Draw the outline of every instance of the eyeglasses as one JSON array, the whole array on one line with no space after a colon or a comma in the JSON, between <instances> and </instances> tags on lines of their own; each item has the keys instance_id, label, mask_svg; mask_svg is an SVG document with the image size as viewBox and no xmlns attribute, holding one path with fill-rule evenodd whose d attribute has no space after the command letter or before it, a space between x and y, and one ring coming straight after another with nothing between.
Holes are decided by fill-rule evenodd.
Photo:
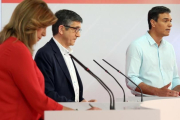
<instances>
[{"instance_id":1,"label":"eyeglasses","mask_svg":"<svg viewBox=\"0 0 180 120\"><path fill-rule=\"evenodd\" d=\"M65 25L63 26L74 29L76 33L83 31L82 30L81 28L77 27L73 27Z\"/></svg>"}]
</instances>

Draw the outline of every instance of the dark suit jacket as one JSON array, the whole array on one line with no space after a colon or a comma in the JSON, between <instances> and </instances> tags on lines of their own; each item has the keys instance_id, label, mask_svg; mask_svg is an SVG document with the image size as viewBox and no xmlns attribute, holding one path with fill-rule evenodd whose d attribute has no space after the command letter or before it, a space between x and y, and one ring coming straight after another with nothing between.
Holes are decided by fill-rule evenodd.
<instances>
[{"instance_id":1,"label":"dark suit jacket","mask_svg":"<svg viewBox=\"0 0 180 120\"><path fill-rule=\"evenodd\" d=\"M52 38L46 45L39 49L37 53L36 52L35 60L37 65L43 74L45 79L45 91L46 95L58 102L74 102L75 100L75 95L70 74L67 67L63 57L58 47ZM83 99L83 87L82 82L79 75L75 65L73 61L79 85L79 101L82 101Z\"/></svg>"}]
</instances>

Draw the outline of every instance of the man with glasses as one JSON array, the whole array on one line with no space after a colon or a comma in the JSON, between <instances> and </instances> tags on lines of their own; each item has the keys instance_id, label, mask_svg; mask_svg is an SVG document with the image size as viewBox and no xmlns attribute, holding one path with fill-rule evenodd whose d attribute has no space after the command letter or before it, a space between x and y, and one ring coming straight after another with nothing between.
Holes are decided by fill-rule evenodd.
<instances>
[{"instance_id":1,"label":"man with glasses","mask_svg":"<svg viewBox=\"0 0 180 120\"><path fill-rule=\"evenodd\" d=\"M83 97L83 86L79 75L75 65L71 58L69 54L70 54L74 51L69 47L74 45L77 38L80 37L81 25L83 21L81 17L76 13L72 11L68 10L61 10L57 12L56 11L55 15L58 19L58 21L52 26L53 36L49 42L46 45L39 49L35 57L35 62L36 60L37 65L43 74L45 78L45 91L46 95L58 102L87 102ZM95 102L95 100L91 100L88 102Z\"/></svg>"}]
</instances>

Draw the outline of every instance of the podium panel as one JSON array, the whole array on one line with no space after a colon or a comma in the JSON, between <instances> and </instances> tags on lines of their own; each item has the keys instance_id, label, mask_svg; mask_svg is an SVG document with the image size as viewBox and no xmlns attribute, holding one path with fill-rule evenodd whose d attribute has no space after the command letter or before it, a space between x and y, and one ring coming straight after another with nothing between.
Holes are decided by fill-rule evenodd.
<instances>
[{"instance_id":1,"label":"podium panel","mask_svg":"<svg viewBox=\"0 0 180 120\"><path fill-rule=\"evenodd\" d=\"M160 116L161 120L180 120L179 114L180 108L180 100L179 96L178 98L173 97L175 98L160 99L147 101L146 101L141 104L142 108L143 107L149 108L156 109L160 110Z\"/></svg>"},{"instance_id":2,"label":"podium panel","mask_svg":"<svg viewBox=\"0 0 180 120\"><path fill-rule=\"evenodd\" d=\"M108 110L101 110L99 111L45 111L45 120L160 120L160 114L158 110Z\"/></svg>"},{"instance_id":3,"label":"podium panel","mask_svg":"<svg viewBox=\"0 0 180 120\"><path fill-rule=\"evenodd\" d=\"M109 103L90 103L94 106L101 108L103 110L91 110L87 111L86 109L90 108L89 103L61 103L62 105L76 109L78 109L78 111L45 111L45 120L160 120L160 111L155 109L148 109L140 106L140 103L136 103L116 103L116 110L109 110Z\"/></svg>"}]
</instances>

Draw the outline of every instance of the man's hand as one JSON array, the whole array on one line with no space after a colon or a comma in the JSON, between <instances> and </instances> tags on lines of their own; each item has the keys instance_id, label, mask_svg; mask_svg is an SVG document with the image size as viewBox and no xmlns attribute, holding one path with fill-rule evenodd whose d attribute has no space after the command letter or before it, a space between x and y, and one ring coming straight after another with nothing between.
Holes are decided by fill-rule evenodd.
<instances>
[{"instance_id":1,"label":"man's hand","mask_svg":"<svg viewBox=\"0 0 180 120\"><path fill-rule=\"evenodd\" d=\"M179 96L179 92L173 90L169 90L168 87L172 84L170 83L161 88L159 88L155 91L155 95L160 96L161 96L164 97L162 96L169 97L178 97Z\"/></svg>"},{"instance_id":2,"label":"man's hand","mask_svg":"<svg viewBox=\"0 0 180 120\"><path fill-rule=\"evenodd\" d=\"M88 102L88 101L84 99L85 100L80 101L83 102Z\"/></svg>"},{"instance_id":3,"label":"man's hand","mask_svg":"<svg viewBox=\"0 0 180 120\"><path fill-rule=\"evenodd\" d=\"M180 85L177 85L177 86L172 89L179 92L180 92Z\"/></svg>"},{"instance_id":4,"label":"man's hand","mask_svg":"<svg viewBox=\"0 0 180 120\"><path fill-rule=\"evenodd\" d=\"M87 102L97 102L97 100L93 99L92 99Z\"/></svg>"}]
</instances>

